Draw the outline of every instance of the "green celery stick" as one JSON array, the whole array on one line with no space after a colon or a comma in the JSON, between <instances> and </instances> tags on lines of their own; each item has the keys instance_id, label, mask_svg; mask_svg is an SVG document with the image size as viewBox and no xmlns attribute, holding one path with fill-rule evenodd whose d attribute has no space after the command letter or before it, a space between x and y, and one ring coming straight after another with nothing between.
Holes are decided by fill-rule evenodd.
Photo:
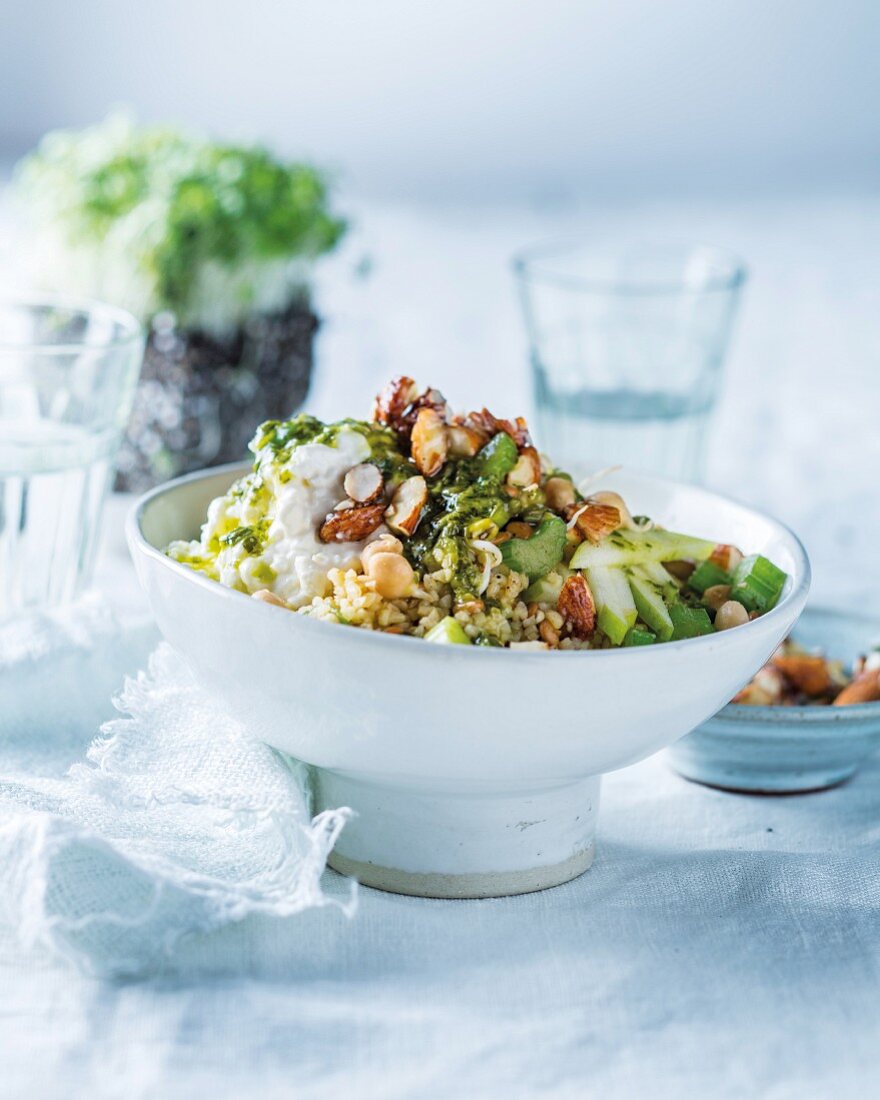
<instances>
[{"instance_id":1,"label":"green celery stick","mask_svg":"<svg viewBox=\"0 0 880 1100\"><path fill-rule=\"evenodd\" d=\"M655 644L657 642L657 638L655 634L649 630L635 626L628 631L623 643L624 647L631 647Z\"/></svg>"},{"instance_id":2,"label":"green celery stick","mask_svg":"<svg viewBox=\"0 0 880 1100\"><path fill-rule=\"evenodd\" d=\"M616 645L621 645L629 629L634 625L638 614L626 576L621 569L597 566L586 571L586 577L596 603L598 628Z\"/></svg>"},{"instance_id":3,"label":"green celery stick","mask_svg":"<svg viewBox=\"0 0 880 1100\"><path fill-rule=\"evenodd\" d=\"M667 571L663 564L653 561L649 561L640 564L638 568L640 573L651 580L659 589L665 600L677 600L681 583Z\"/></svg>"},{"instance_id":4,"label":"green celery stick","mask_svg":"<svg viewBox=\"0 0 880 1100\"><path fill-rule=\"evenodd\" d=\"M707 612L702 608L689 607L682 604L674 604L669 607L669 614L673 624L672 640L679 640L714 633L714 628Z\"/></svg>"},{"instance_id":5,"label":"green celery stick","mask_svg":"<svg viewBox=\"0 0 880 1100\"><path fill-rule=\"evenodd\" d=\"M731 598L738 601L749 610L763 612L771 609L776 605L788 575L762 555L757 554L743 559L734 571Z\"/></svg>"},{"instance_id":6,"label":"green celery stick","mask_svg":"<svg viewBox=\"0 0 880 1100\"><path fill-rule=\"evenodd\" d=\"M655 634L661 643L672 638L674 627L661 590L657 584L643 572L643 567L635 567L629 571L628 578L632 595L640 617Z\"/></svg>"},{"instance_id":7,"label":"green celery stick","mask_svg":"<svg viewBox=\"0 0 880 1100\"><path fill-rule=\"evenodd\" d=\"M669 531L657 530L646 531L619 529L607 535L599 544L584 542L579 546L570 562L572 568L583 569L599 566L629 566L649 562L658 562L682 559L693 560L705 560L714 551L715 542Z\"/></svg>"},{"instance_id":8,"label":"green celery stick","mask_svg":"<svg viewBox=\"0 0 880 1100\"><path fill-rule=\"evenodd\" d=\"M732 581L731 575L724 570L714 562L707 560L699 564L687 581L690 588L701 594L708 588L717 585L730 585Z\"/></svg>"}]
</instances>

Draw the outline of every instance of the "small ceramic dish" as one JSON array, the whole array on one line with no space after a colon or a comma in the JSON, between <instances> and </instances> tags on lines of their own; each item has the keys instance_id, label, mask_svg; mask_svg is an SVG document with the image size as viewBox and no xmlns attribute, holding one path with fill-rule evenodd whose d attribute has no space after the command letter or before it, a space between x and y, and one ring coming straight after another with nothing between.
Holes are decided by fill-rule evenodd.
<instances>
[{"instance_id":1,"label":"small ceramic dish","mask_svg":"<svg viewBox=\"0 0 880 1100\"><path fill-rule=\"evenodd\" d=\"M776 608L746 625L694 639L616 650L529 652L425 643L420 640L347 627L280 610L208 579L163 553L172 539L196 537L211 499L225 492L245 468L237 465L174 480L142 498L130 517L127 532L135 564L161 630L203 683L256 737L315 767L316 810L347 805L355 811L330 856L331 867L391 891L437 897L484 897L525 892L563 883L586 870L592 860L601 775L655 753L705 720L767 660L800 615L811 578L808 560L798 538L775 520L700 488L633 474L610 475L605 486L621 493L637 511L661 517L665 525L764 553L790 575Z\"/></svg>"},{"instance_id":2,"label":"small ceramic dish","mask_svg":"<svg viewBox=\"0 0 880 1100\"><path fill-rule=\"evenodd\" d=\"M673 768L688 779L727 790L768 794L804 792L825 789L847 780L880 745L880 702L847 706L751 706L730 704L666 751ZM842 659L847 667L880 638L880 620L831 610L810 608L803 614L794 632L795 641L808 648L818 648L831 659Z\"/></svg>"}]
</instances>

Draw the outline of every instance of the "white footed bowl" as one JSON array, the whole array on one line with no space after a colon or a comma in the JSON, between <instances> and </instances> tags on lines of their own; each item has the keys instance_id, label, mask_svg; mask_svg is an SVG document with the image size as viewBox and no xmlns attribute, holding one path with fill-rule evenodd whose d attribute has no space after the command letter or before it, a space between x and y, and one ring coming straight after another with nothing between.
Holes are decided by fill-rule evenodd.
<instances>
[{"instance_id":1,"label":"white footed bowl","mask_svg":"<svg viewBox=\"0 0 880 1100\"><path fill-rule=\"evenodd\" d=\"M142 498L129 517L127 533L134 561L161 630L197 676L257 738L316 767L316 810L348 804L357 814L344 830L330 859L331 866L380 888L423 896L482 897L526 892L562 883L585 871L592 861L601 774L637 762L689 732L721 708L770 656L804 608L810 581L809 563L799 540L779 522L706 490L624 472L609 476L602 487L620 491L635 514L650 514L665 526L764 553L790 574L781 602L770 613L744 626L715 635L652 646L600 651L529 652L445 646L318 621L267 605L219 585L164 556L163 547L176 538L196 538L209 503L248 467L229 466L172 481Z\"/></svg>"}]
</instances>

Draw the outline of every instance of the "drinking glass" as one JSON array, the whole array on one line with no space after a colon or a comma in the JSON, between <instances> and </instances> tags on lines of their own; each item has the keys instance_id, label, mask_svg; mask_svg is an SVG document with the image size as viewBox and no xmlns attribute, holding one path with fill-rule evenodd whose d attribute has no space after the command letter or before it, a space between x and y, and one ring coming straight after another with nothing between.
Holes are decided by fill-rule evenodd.
<instances>
[{"instance_id":1,"label":"drinking glass","mask_svg":"<svg viewBox=\"0 0 880 1100\"><path fill-rule=\"evenodd\" d=\"M104 304L52 299L0 303L0 614L27 607L57 604L73 598L89 580L101 509L119 440L129 415L143 350L142 329L133 316Z\"/></svg>"},{"instance_id":2,"label":"drinking glass","mask_svg":"<svg viewBox=\"0 0 880 1100\"><path fill-rule=\"evenodd\" d=\"M514 258L514 271L520 292L530 344L538 440L561 465L593 469L620 464L683 480L702 481L708 421L718 394L724 357L746 272L740 260L721 249L701 246L678 248L644 246L603 252L580 243L531 249Z\"/></svg>"}]
</instances>

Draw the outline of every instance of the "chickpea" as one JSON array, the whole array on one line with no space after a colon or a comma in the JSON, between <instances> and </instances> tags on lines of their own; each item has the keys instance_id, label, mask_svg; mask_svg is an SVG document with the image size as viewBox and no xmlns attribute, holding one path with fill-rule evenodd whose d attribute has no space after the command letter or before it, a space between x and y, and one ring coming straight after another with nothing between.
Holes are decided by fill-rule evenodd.
<instances>
[{"instance_id":1,"label":"chickpea","mask_svg":"<svg viewBox=\"0 0 880 1100\"><path fill-rule=\"evenodd\" d=\"M717 612L729 599L731 589L730 585L722 584L707 587L703 594L703 601L711 608Z\"/></svg>"},{"instance_id":2,"label":"chickpea","mask_svg":"<svg viewBox=\"0 0 880 1100\"><path fill-rule=\"evenodd\" d=\"M412 567L402 554L393 552L375 552L368 560L366 572L374 582L376 592L385 599L395 599L405 595L412 585L414 574Z\"/></svg>"},{"instance_id":3,"label":"chickpea","mask_svg":"<svg viewBox=\"0 0 880 1100\"><path fill-rule=\"evenodd\" d=\"M575 501L576 493L572 482L565 478L559 477L550 477L544 487L548 506L553 510L561 513L564 508Z\"/></svg>"},{"instance_id":4,"label":"chickpea","mask_svg":"<svg viewBox=\"0 0 880 1100\"><path fill-rule=\"evenodd\" d=\"M749 614L743 605L736 601L726 600L718 609L715 619L715 630L720 631L743 625L749 621Z\"/></svg>"},{"instance_id":5,"label":"chickpea","mask_svg":"<svg viewBox=\"0 0 880 1100\"><path fill-rule=\"evenodd\" d=\"M390 534L383 534L376 540L367 544L361 553L361 563L365 572L369 572L368 565L370 560L374 555L379 553L402 554L403 546L400 540Z\"/></svg>"}]
</instances>

